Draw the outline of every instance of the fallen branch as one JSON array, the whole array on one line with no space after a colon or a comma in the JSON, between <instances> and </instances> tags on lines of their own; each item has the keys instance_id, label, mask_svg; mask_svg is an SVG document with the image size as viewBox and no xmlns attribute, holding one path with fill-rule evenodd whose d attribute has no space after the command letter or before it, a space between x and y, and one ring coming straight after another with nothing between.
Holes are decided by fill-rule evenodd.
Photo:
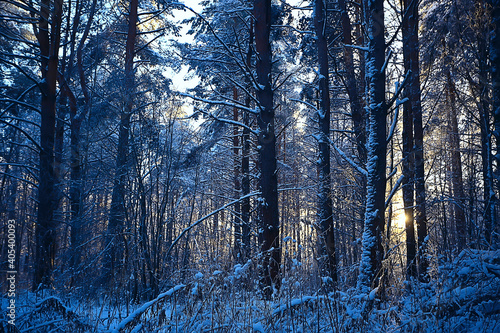
<instances>
[{"instance_id":1,"label":"fallen branch","mask_svg":"<svg viewBox=\"0 0 500 333\"><path fill-rule=\"evenodd\" d=\"M134 327L139 324L139 319L140 321L142 315L150 308L154 305L166 298L170 297L176 292L187 287L182 284L176 286L161 294L153 300L150 301L144 304L119 323L116 327L113 332L116 333L120 333L125 329Z\"/></svg>"}]
</instances>

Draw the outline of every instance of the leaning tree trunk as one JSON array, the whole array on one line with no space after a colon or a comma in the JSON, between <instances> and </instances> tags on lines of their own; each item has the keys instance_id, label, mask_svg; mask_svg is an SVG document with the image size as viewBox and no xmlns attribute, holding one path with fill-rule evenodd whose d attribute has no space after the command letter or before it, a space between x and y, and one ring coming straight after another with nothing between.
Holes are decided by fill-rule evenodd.
<instances>
[{"instance_id":1,"label":"leaning tree trunk","mask_svg":"<svg viewBox=\"0 0 500 333\"><path fill-rule=\"evenodd\" d=\"M62 16L62 0L56 0L52 5L50 0L42 0L40 8L40 18L36 35L40 48L42 80L40 86L42 91L41 104L40 163L39 168L40 172L38 198L38 219L35 234L36 248L34 282L33 289L49 287L52 283L53 266L56 252L56 222L54 218L54 211L57 206L57 195L55 185L54 160L54 152L56 109L56 83L58 71L58 52L60 44L60 35ZM49 21L51 22L49 31Z\"/></svg>"},{"instance_id":2,"label":"leaning tree trunk","mask_svg":"<svg viewBox=\"0 0 500 333\"><path fill-rule=\"evenodd\" d=\"M135 79L133 66L134 62L135 44L137 32L138 8L138 0L131 0L130 5L130 11L128 17L128 31L126 45L124 83L124 107L120 117L118 145L113 191L109 217L108 232L108 242L110 242L110 250L109 261L108 277L111 278L120 271L120 266L124 259L125 251L125 197L125 187L127 172L127 167L129 143L130 120L134 102L134 83Z\"/></svg>"},{"instance_id":3,"label":"leaning tree trunk","mask_svg":"<svg viewBox=\"0 0 500 333\"><path fill-rule=\"evenodd\" d=\"M319 176L318 209L319 220L321 261L320 266L322 277L330 277L335 284L337 281L337 276L335 246L332 196L331 189L330 150L329 135L330 137L330 107L329 84L328 49L328 43L325 34L325 30L327 27L326 13L327 9L324 5L324 0L316 0L313 19L316 33L316 37L318 52L318 62L320 75L319 79L320 107L317 113L319 130L318 138L319 152L318 166Z\"/></svg>"},{"instance_id":4,"label":"leaning tree trunk","mask_svg":"<svg viewBox=\"0 0 500 333\"><path fill-rule=\"evenodd\" d=\"M387 149L386 136L386 120L387 108L385 100L385 72L384 68L385 54L384 25L384 0L365 0L365 7L367 20L366 24L368 37L368 51L366 55L366 79L368 87L367 106L369 124L368 131L369 135L367 146L368 155L367 160L367 193L364 228L362 244L363 249L358 280L358 288L365 291L372 287L379 286L378 279L381 272L384 251L382 241L385 224L386 154Z\"/></svg>"},{"instance_id":5,"label":"leaning tree trunk","mask_svg":"<svg viewBox=\"0 0 500 333\"><path fill-rule=\"evenodd\" d=\"M255 0L254 5L255 29L255 41L257 56L256 68L258 85L257 90L257 98L259 102L259 115L257 116L259 129L258 145L260 172L260 188L262 193L260 238L262 261L260 276L262 290L266 298L271 297L274 288L279 289L280 283L279 271L280 271L281 256L279 236L279 222L277 180L277 166L275 145L276 141L274 125L273 91L271 85L272 53L270 42L271 18L271 0Z\"/></svg>"}]
</instances>

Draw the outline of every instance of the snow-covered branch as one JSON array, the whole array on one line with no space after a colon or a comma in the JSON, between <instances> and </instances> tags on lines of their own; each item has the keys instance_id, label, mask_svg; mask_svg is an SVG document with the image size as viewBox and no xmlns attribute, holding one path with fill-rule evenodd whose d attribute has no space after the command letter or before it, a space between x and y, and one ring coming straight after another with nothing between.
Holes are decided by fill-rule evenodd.
<instances>
[{"instance_id":1,"label":"snow-covered branch","mask_svg":"<svg viewBox=\"0 0 500 333\"><path fill-rule=\"evenodd\" d=\"M113 333L118 333L122 332L126 328L132 328L133 325L138 323L142 314L146 312L150 308L162 300L171 296L176 292L187 287L183 284L180 284L161 294L156 297L155 299L145 303L132 313L126 318L119 323L113 331Z\"/></svg>"},{"instance_id":2,"label":"snow-covered branch","mask_svg":"<svg viewBox=\"0 0 500 333\"><path fill-rule=\"evenodd\" d=\"M388 65L390 59L393 53L392 49L389 49L388 55L387 56L385 60L381 70L382 72L385 71Z\"/></svg>"},{"instance_id":3,"label":"snow-covered branch","mask_svg":"<svg viewBox=\"0 0 500 333\"><path fill-rule=\"evenodd\" d=\"M224 123L230 124L245 128L246 129L250 131L250 133L254 134L254 135L258 136L258 132L250 127L240 122L225 118L221 118L211 113L201 110L197 111L200 112L212 118L217 121Z\"/></svg>"},{"instance_id":4,"label":"snow-covered branch","mask_svg":"<svg viewBox=\"0 0 500 333\"><path fill-rule=\"evenodd\" d=\"M5 124L14 128L20 132L25 135L26 138L34 144L39 151L43 151L41 147L36 140L35 140L25 131L20 127L4 120L0 118L0 122Z\"/></svg>"},{"instance_id":5,"label":"snow-covered branch","mask_svg":"<svg viewBox=\"0 0 500 333\"><path fill-rule=\"evenodd\" d=\"M405 75L403 81L400 85L397 82L396 85L396 90L394 94L387 104L387 110L389 110L396 101L397 101L400 94L404 88L411 74L411 73L410 69ZM399 104L403 103L407 100L403 100L402 102L398 103Z\"/></svg>"},{"instance_id":6,"label":"snow-covered branch","mask_svg":"<svg viewBox=\"0 0 500 333\"><path fill-rule=\"evenodd\" d=\"M310 103L302 100L296 99L289 99L292 101L298 102L306 105L313 109L316 112L318 112L318 108L313 105Z\"/></svg>"},{"instance_id":7,"label":"snow-covered branch","mask_svg":"<svg viewBox=\"0 0 500 333\"><path fill-rule=\"evenodd\" d=\"M253 94L250 93L247 88L246 88L241 84L232 78L228 76L227 79L232 83L242 90L245 94L247 96L251 99L257 104L259 103L258 101ZM254 114L256 114L255 110L254 109Z\"/></svg>"},{"instance_id":8,"label":"snow-covered branch","mask_svg":"<svg viewBox=\"0 0 500 333\"><path fill-rule=\"evenodd\" d=\"M312 31L300 30L290 25L272 25L273 28L284 28L289 29L297 33L302 34L314 34L314 32Z\"/></svg>"},{"instance_id":9,"label":"snow-covered branch","mask_svg":"<svg viewBox=\"0 0 500 333\"><path fill-rule=\"evenodd\" d=\"M399 114L399 103L397 103L396 106L395 111L394 118L391 125L388 136L386 140L387 143L390 142L394 134L397 123L398 118Z\"/></svg>"},{"instance_id":10,"label":"snow-covered branch","mask_svg":"<svg viewBox=\"0 0 500 333\"><path fill-rule=\"evenodd\" d=\"M345 46L343 47L347 47L360 50L366 52L370 51L369 50L368 47L363 47L355 45L346 44L342 44Z\"/></svg>"},{"instance_id":11,"label":"snow-covered branch","mask_svg":"<svg viewBox=\"0 0 500 333\"><path fill-rule=\"evenodd\" d=\"M228 102L219 100L213 100L202 98L192 95L184 93L179 93L180 96L187 97L197 101L202 102L209 104L216 105L220 105L239 109L248 112L252 114L258 114L258 112L254 109L235 103Z\"/></svg>"},{"instance_id":12,"label":"snow-covered branch","mask_svg":"<svg viewBox=\"0 0 500 333\"><path fill-rule=\"evenodd\" d=\"M1 97L0 102L5 102L13 104L11 105L16 105L16 104L33 110L39 112L40 112L40 110L39 108L28 103L13 99L7 98L2 98ZM12 106L10 105L7 107L9 108ZM3 116L3 113L2 114Z\"/></svg>"},{"instance_id":13,"label":"snow-covered branch","mask_svg":"<svg viewBox=\"0 0 500 333\"><path fill-rule=\"evenodd\" d=\"M231 57L235 61L235 65L240 69L245 76L249 77L255 86L258 86L258 83L256 79L252 74L251 70L247 66L245 62L240 63L239 59L233 52L229 46L222 40L210 23L205 17L188 6L182 3L175 3L190 11L195 15L201 19L207 26L209 30L212 34L227 52L227 56Z\"/></svg>"},{"instance_id":14,"label":"snow-covered branch","mask_svg":"<svg viewBox=\"0 0 500 333\"><path fill-rule=\"evenodd\" d=\"M368 174L367 170L360 166L350 158L341 150L340 150L330 138L328 138L328 140L330 144L345 161L349 163L352 167L365 176L368 176Z\"/></svg>"},{"instance_id":15,"label":"snow-covered branch","mask_svg":"<svg viewBox=\"0 0 500 333\"><path fill-rule=\"evenodd\" d=\"M393 187L387 199L386 198L385 207L387 208L389 205L393 197L401 185L402 181L403 181L404 177L405 176L401 175L398 180L397 180L395 185Z\"/></svg>"},{"instance_id":16,"label":"snow-covered branch","mask_svg":"<svg viewBox=\"0 0 500 333\"><path fill-rule=\"evenodd\" d=\"M172 250L182 237L192 229L198 225L205 220L216 214L221 211L222 211L235 204L247 198L262 194L260 193L262 192L253 192L249 194L248 194L230 202L215 210L201 218L183 230L180 234L172 243L168 249L166 253L166 256L168 256Z\"/></svg>"},{"instance_id":17,"label":"snow-covered branch","mask_svg":"<svg viewBox=\"0 0 500 333\"><path fill-rule=\"evenodd\" d=\"M38 188L38 184L36 184L27 179L13 175L9 173L7 173L0 171L0 175L8 177L24 182L33 186L33 187Z\"/></svg>"}]
</instances>

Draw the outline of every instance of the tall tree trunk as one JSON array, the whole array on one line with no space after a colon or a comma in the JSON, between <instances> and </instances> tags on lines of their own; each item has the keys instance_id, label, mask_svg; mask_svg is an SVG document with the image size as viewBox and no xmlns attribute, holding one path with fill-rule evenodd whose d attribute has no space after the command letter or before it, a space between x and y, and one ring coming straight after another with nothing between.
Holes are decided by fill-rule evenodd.
<instances>
[{"instance_id":1,"label":"tall tree trunk","mask_svg":"<svg viewBox=\"0 0 500 333\"><path fill-rule=\"evenodd\" d=\"M485 229L484 234L485 238L488 243L491 241L491 237L492 227L494 223L495 211L495 195L493 189L493 179L491 164L491 148L488 110L483 109L485 105L479 105L480 124L481 144L482 169L483 179L483 195L485 207L484 210L484 217Z\"/></svg>"},{"instance_id":2,"label":"tall tree trunk","mask_svg":"<svg viewBox=\"0 0 500 333\"><path fill-rule=\"evenodd\" d=\"M491 35L489 55L490 53L492 91L493 105L494 133L496 149L494 157L495 162L497 168L496 173L497 182L496 183L496 192L500 194L500 0L491 0L492 9L491 13L492 27L493 27ZM491 224L490 243L495 243L498 238L492 238L496 235L498 237L499 232L497 222Z\"/></svg>"},{"instance_id":3,"label":"tall tree trunk","mask_svg":"<svg viewBox=\"0 0 500 333\"><path fill-rule=\"evenodd\" d=\"M359 58L359 65L361 69L361 80L357 82L355 73L353 48L349 47L344 47L344 53L343 55L345 67L345 85L348 93L354 132L355 133L356 147L359 159L361 165L365 166L367 161L366 136L366 113L362 96L365 89L364 82L364 68L365 64L363 51L358 54ZM353 29L347 9L346 0L339 0L338 4L341 12L342 38L344 45L353 45L353 40L352 35ZM362 6L356 6L355 20L359 23L355 26L354 35L354 44L361 46L364 44L364 37L361 31L361 24L363 13ZM361 199L359 203L361 208L358 216L364 216L364 212L366 193L366 177L360 174L359 181L360 195ZM356 245L358 236L356 232L357 227L356 223L352 223L352 254L353 262L357 262L357 256L358 250Z\"/></svg>"},{"instance_id":4,"label":"tall tree trunk","mask_svg":"<svg viewBox=\"0 0 500 333\"><path fill-rule=\"evenodd\" d=\"M494 189L492 162L491 132L490 125L490 111L488 79L487 48L488 47L486 41L478 37L478 51L479 73L479 79L477 84L472 84L476 89L479 100L477 104L479 110L480 120L481 144L481 153L482 159L484 192L485 210L484 214L485 228L485 239L491 245L491 238L496 218L496 196Z\"/></svg>"},{"instance_id":5,"label":"tall tree trunk","mask_svg":"<svg viewBox=\"0 0 500 333\"><path fill-rule=\"evenodd\" d=\"M125 56L124 90L123 94L124 102L124 108L120 116L118 147L116 161L116 165L110 212L109 217L108 232L109 236L108 241L111 242L109 264L109 277L111 277L120 271L120 265L124 259L125 243L124 225L125 221L125 187L127 172L127 167L129 143L130 121L134 103L134 84L135 78L133 64L134 66L135 41L136 43L138 12L138 0L131 0L128 18L128 31L126 43Z\"/></svg>"},{"instance_id":6,"label":"tall tree trunk","mask_svg":"<svg viewBox=\"0 0 500 333\"><path fill-rule=\"evenodd\" d=\"M313 19L316 32L316 37L318 52L318 62L320 75L319 79L320 107L318 111L318 119L319 133L318 137L319 153L318 167L319 175L318 210L320 231L321 253L321 257L320 268L322 276L331 278L333 282L337 283L337 277L335 245L332 196L331 187L330 148L329 138L330 134L330 107L329 84L328 51L328 44L325 35L325 31L327 27L326 13L327 9L324 4L324 0L316 0Z\"/></svg>"},{"instance_id":7,"label":"tall tree trunk","mask_svg":"<svg viewBox=\"0 0 500 333\"><path fill-rule=\"evenodd\" d=\"M419 275L421 279L425 279L427 268L427 260L425 254L427 239L426 191L425 186L424 152L423 143L423 129L421 100L420 79L419 56L418 27L419 22L418 9L418 1L412 0L404 0L404 14L402 30L403 36L403 50L405 71L410 73L409 80L405 89L406 97L410 100L403 105L407 113L411 112L413 127L414 180L415 198L415 220L417 228L418 260L418 265ZM409 235L410 239L414 234Z\"/></svg>"},{"instance_id":8,"label":"tall tree trunk","mask_svg":"<svg viewBox=\"0 0 500 333\"><path fill-rule=\"evenodd\" d=\"M415 230L414 221L417 225L417 238L419 253L418 261L420 275L424 276L426 272L426 267L424 251L427 233L426 219L424 166L422 114L420 82L418 33L418 1L412 0L404 0L403 20L402 24L403 46L403 53L405 72L409 73L409 80L405 89L405 96L409 100L403 104L403 151L404 159L403 166L405 179L403 186L403 199L405 207L407 246L407 263L409 276L416 277L417 273L415 262L416 257L415 238Z\"/></svg>"},{"instance_id":9,"label":"tall tree trunk","mask_svg":"<svg viewBox=\"0 0 500 333\"><path fill-rule=\"evenodd\" d=\"M134 163L136 167L138 192L139 198L139 233L137 236L138 240L139 254L145 260L141 260L142 264L141 272L143 275L142 287L146 294L155 290L157 286L152 263L152 259L150 240L147 224L148 215L147 212L147 192L144 185L143 180L141 163L139 159L139 154L135 148L134 151Z\"/></svg>"},{"instance_id":10,"label":"tall tree trunk","mask_svg":"<svg viewBox=\"0 0 500 333\"><path fill-rule=\"evenodd\" d=\"M273 92L271 84L272 62L272 53L270 41L271 19L271 0L254 0L255 40L257 56L256 68L258 85L257 90L257 96L259 103L259 114L257 118L259 129L259 136L258 140L260 173L260 188L262 193L260 238L262 257L262 262L260 276L262 290L266 298L270 298L273 292L272 288L279 289L280 283L279 270L280 272L281 256L279 234L279 219L278 202L277 181L276 140L274 126Z\"/></svg>"},{"instance_id":11,"label":"tall tree trunk","mask_svg":"<svg viewBox=\"0 0 500 333\"><path fill-rule=\"evenodd\" d=\"M233 134L232 138L233 150L233 173L235 198L239 198L241 195L240 166L239 151L240 150L239 145L239 132L238 125L234 124L233 127ZM243 249L241 214L241 203L237 202L234 208L235 212L234 217L234 226L235 246L234 253L236 257L236 262L241 262L243 258L242 247ZM233 110L233 120L237 123L239 117L238 112L238 108L234 107ZM236 87L233 87L233 100L238 100L238 91Z\"/></svg>"},{"instance_id":12,"label":"tall tree trunk","mask_svg":"<svg viewBox=\"0 0 500 333\"><path fill-rule=\"evenodd\" d=\"M40 287L45 288L51 286L56 249L56 222L54 218L54 211L57 206L57 195L55 185L54 160L54 152L56 109L56 84L58 69L58 54L60 43L60 36L62 16L62 0L55 0L52 7L51 0L42 0L40 8L40 19L36 35L40 48L42 80L40 84L42 94L41 101L40 163L39 168L40 172L38 198L38 221L35 233L36 248L34 281L33 289ZM51 22L49 31L49 21Z\"/></svg>"},{"instance_id":13,"label":"tall tree trunk","mask_svg":"<svg viewBox=\"0 0 500 333\"><path fill-rule=\"evenodd\" d=\"M384 0L365 0L366 23L368 38L368 51L366 57L366 77L368 88L367 100L369 125L368 130L369 134L367 148L368 153L367 160L367 193L364 228L362 244L363 249L358 280L358 288L367 291L371 287L379 286L378 279L381 272L384 251L382 241L385 224L386 157L387 146L386 139L386 122L387 106L385 100L385 71L383 67L385 59L384 20Z\"/></svg>"},{"instance_id":14,"label":"tall tree trunk","mask_svg":"<svg viewBox=\"0 0 500 333\"><path fill-rule=\"evenodd\" d=\"M70 234L71 248L71 257L69 261L69 265L72 270L71 284L73 285L75 281L75 270L78 265L80 260L79 245L80 230L78 226L80 214L81 188L82 184L81 182L80 147L79 141L80 137L81 121L77 118L78 110L76 98L62 75L59 78L62 91L69 102L70 116L70 179L71 179L69 192L70 206L71 211L70 215L71 219L71 230Z\"/></svg>"},{"instance_id":15,"label":"tall tree trunk","mask_svg":"<svg viewBox=\"0 0 500 333\"><path fill-rule=\"evenodd\" d=\"M242 131L242 150L241 161L242 177L241 184L242 196L250 195L250 171L249 167L250 145L250 132L248 128L250 124L248 112L243 112L243 123L245 126ZM242 228L241 226L242 238L242 260L246 260L250 254L250 198L248 197L241 201L241 220ZM246 62L247 68L251 68L253 37L253 21L252 19L249 33L248 50L246 56ZM245 106L250 108L251 100L251 96L247 95L245 98ZM245 81L249 92L251 88L251 84L248 76Z\"/></svg>"},{"instance_id":16,"label":"tall tree trunk","mask_svg":"<svg viewBox=\"0 0 500 333\"><path fill-rule=\"evenodd\" d=\"M76 54L79 79L84 99L83 108L79 113L76 99L66 82L66 95L69 99L70 111L70 185L70 189L71 229L70 237L71 241L71 255L70 266L73 271L72 284L76 282L77 270L80 263L81 256L80 251L82 227L81 215L82 205L83 182L82 177L81 137L81 126L90 108L90 97L87 85L87 80L85 76L82 52L89 33L95 11L97 0L93 0L88 20L86 24L84 32L78 45ZM75 16L75 25L78 20Z\"/></svg>"},{"instance_id":17,"label":"tall tree trunk","mask_svg":"<svg viewBox=\"0 0 500 333\"><path fill-rule=\"evenodd\" d=\"M411 113L411 107L410 102L405 102L403 108L403 130L402 134L403 144L403 159L402 163L403 175L402 187L404 210L405 220L405 224L407 260L406 271L407 278L412 277L417 277L416 256L416 248L414 210L414 167L413 134L413 119Z\"/></svg>"},{"instance_id":18,"label":"tall tree trunk","mask_svg":"<svg viewBox=\"0 0 500 333\"><path fill-rule=\"evenodd\" d=\"M465 203L465 197L463 185L462 165L460 147L460 135L458 127L458 117L456 107L456 103L455 86L451 77L451 73L447 70L447 86L446 90L447 94L447 100L449 111L449 126L450 132L449 134L451 154L451 166L452 192L454 203L453 209L454 215L454 224L455 222L458 237L456 246L459 252L464 249L467 243L466 220L464 209Z\"/></svg>"},{"instance_id":19,"label":"tall tree trunk","mask_svg":"<svg viewBox=\"0 0 500 333\"><path fill-rule=\"evenodd\" d=\"M346 87L349 98L353 127L356 137L356 145L361 165L365 165L367 156L366 147L366 115L360 95L358 91L358 85L356 81L356 77L354 67L353 49L350 47L344 47L344 51L343 55L345 65ZM344 45L353 45L351 34L352 32L352 25L348 14L345 0L339 0L338 2L341 13L342 37Z\"/></svg>"}]
</instances>

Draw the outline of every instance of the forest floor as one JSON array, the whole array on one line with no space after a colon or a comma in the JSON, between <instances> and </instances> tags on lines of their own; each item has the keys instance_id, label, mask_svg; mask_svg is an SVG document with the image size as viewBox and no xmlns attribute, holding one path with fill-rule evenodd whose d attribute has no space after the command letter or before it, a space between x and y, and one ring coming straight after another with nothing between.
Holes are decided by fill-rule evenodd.
<instances>
[{"instance_id":1,"label":"forest floor","mask_svg":"<svg viewBox=\"0 0 500 333\"><path fill-rule=\"evenodd\" d=\"M228 272L217 271L203 274L199 272L193 275L189 283L173 286L150 301L134 304L105 296L89 295L78 297L69 293L46 292L39 294L21 291L17 297L16 330L9 328L5 319L7 300L2 298L1 332L107 332L320 332L500 332L500 251L467 250L451 263L437 267L430 283L407 282L402 286L386 289L383 296L379 290L373 290L369 293L361 293L353 288L345 291L300 293L299 282L285 279L280 292L272 301L263 301L256 290L248 290L248 282L252 274L250 265L237 265Z\"/></svg>"}]
</instances>

